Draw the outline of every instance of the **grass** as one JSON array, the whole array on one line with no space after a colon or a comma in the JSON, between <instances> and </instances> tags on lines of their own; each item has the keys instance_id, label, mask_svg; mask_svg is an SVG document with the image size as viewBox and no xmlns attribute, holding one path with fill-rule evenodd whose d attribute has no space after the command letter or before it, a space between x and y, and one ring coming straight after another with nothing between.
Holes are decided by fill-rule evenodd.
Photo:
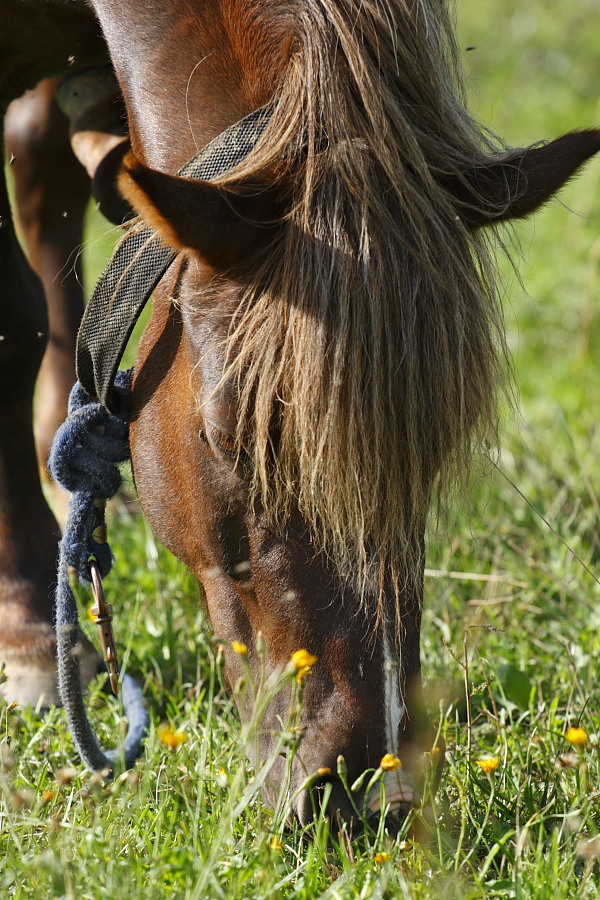
<instances>
[{"instance_id":1,"label":"grass","mask_svg":"<svg viewBox=\"0 0 600 900\"><path fill-rule=\"evenodd\" d=\"M448 762L430 815L417 814L421 839L375 835L352 844L328 842L326 822L318 823L313 841L297 826L286 827L284 809L268 810L256 792L256 777L243 752L252 730L242 730L231 696L222 688L219 644L199 611L199 590L186 570L157 543L132 502L116 505L109 530L118 562L106 588L119 609L115 630L129 668L143 679L154 722L145 754L135 771L107 786L78 765L61 710L46 716L3 708L0 714L0 895L21 898L193 898L349 898L518 898L522 900L593 898L599 895L600 793L599 585L595 575L600 549L598 415L600 388L600 324L598 320L600 261L600 163L595 162L544 212L519 230L526 294L506 268L506 318L520 396L520 415L506 417L498 469L488 464L474 481L469 513L457 504L442 528L431 527L422 652L430 708L449 746ZM600 122L600 11L596 0L527 0L458 0L458 25L469 74L474 113L512 145L522 144ZM89 701L104 744L112 744L123 727L118 702L105 699L99 684ZM98 223L92 224L88 270L97 269L107 246ZM590 738L580 750L565 739L569 726L583 726ZM163 743L157 729L162 722L186 740ZM487 775L477 761L496 756L498 768Z\"/></svg>"}]
</instances>

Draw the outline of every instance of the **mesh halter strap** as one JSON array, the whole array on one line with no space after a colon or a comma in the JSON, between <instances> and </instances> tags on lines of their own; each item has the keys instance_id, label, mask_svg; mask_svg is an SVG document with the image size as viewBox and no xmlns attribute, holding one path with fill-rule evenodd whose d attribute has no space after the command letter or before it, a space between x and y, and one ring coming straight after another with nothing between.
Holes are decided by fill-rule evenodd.
<instances>
[{"instance_id":1,"label":"mesh halter strap","mask_svg":"<svg viewBox=\"0 0 600 900\"><path fill-rule=\"evenodd\" d=\"M113 385L116 372L133 328L151 294L177 255L175 251L165 245L151 228L128 232L119 243L107 267L97 283L84 314L77 338L76 363L78 379L90 396L97 397L109 410L114 411ZM182 167L178 174L185 177L209 181L231 169L247 156L260 139L269 121L269 107L261 107L229 127L210 142Z\"/></svg>"}]
</instances>

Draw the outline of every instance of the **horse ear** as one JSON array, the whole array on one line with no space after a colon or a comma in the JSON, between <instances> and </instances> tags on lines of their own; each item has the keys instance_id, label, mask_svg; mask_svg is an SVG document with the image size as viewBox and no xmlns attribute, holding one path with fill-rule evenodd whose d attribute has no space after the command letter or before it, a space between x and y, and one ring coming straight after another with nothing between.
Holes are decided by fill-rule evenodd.
<instances>
[{"instance_id":1,"label":"horse ear","mask_svg":"<svg viewBox=\"0 0 600 900\"><path fill-rule=\"evenodd\" d=\"M235 186L220 187L205 181L169 175L143 166L131 152L124 160L119 180L120 191L141 217L175 249L196 251L206 263L221 269L230 268L243 262L245 258L272 240L275 229L281 224L282 202L271 185L246 183Z\"/></svg>"},{"instance_id":2,"label":"horse ear","mask_svg":"<svg viewBox=\"0 0 600 900\"><path fill-rule=\"evenodd\" d=\"M440 178L440 183L452 195L460 218L471 228L526 217L541 207L564 185L587 160L600 150L600 129L569 133L547 144L512 151L492 159L488 163L463 173L461 177L451 176Z\"/></svg>"}]
</instances>

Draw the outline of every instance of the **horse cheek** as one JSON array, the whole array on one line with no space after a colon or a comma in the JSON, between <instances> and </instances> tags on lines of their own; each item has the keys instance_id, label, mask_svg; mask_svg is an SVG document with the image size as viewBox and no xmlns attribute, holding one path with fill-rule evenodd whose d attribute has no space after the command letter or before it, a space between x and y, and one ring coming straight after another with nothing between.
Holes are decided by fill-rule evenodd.
<instances>
[{"instance_id":1,"label":"horse cheek","mask_svg":"<svg viewBox=\"0 0 600 900\"><path fill-rule=\"evenodd\" d=\"M170 285L161 285L161 289L155 293L153 315L142 339L136 365L132 399L132 419L130 429L131 455L134 481L143 511L160 539L169 549L189 564L193 552L187 541L191 528L182 526L182 521L190 521L190 485L186 483L186 399L188 395L187 373L181 363L181 321L177 310L170 302Z\"/></svg>"}]
</instances>

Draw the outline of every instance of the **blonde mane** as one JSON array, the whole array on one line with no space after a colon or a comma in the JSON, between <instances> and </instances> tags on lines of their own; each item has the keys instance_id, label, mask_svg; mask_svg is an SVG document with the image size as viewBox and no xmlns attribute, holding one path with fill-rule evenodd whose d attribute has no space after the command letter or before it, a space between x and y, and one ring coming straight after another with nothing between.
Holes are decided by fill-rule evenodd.
<instances>
[{"instance_id":1,"label":"blonde mane","mask_svg":"<svg viewBox=\"0 0 600 900\"><path fill-rule=\"evenodd\" d=\"M318 547L376 603L391 586L396 598L410 579L421 577L423 529L433 495L464 475L476 446L495 437L495 389L503 370L504 343L487 237L468 231L443 185L445 176L455 177L485 162L496 149L467 113L456 65L458 56L445 1L433 0L294 0L292 16L294 38L289 61L277 94L271 124L255 151L220 183L274 174L293 202L285 226L244 287L231 321L226 381L235 380L239 394L238 441L252 461L253 492L274 521L282 526L296 503Z\"/></svg>"}]
</instances>

